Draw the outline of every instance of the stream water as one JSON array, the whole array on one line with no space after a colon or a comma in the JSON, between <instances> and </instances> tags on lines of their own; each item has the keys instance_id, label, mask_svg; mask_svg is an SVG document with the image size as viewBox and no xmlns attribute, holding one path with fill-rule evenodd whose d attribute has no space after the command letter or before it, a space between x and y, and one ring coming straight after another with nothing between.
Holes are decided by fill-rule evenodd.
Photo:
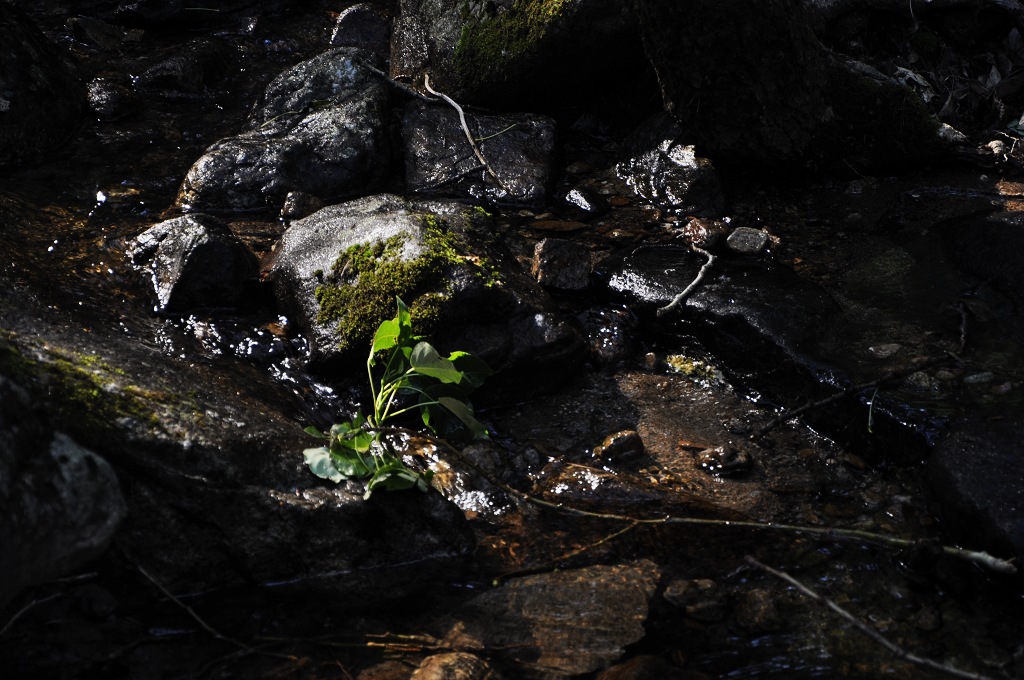
<instances>
[{"instance_id":1,"label":"stream water","mask_svg":"<svg viewBox=\"0 0 1024 680\"><path fill-rule=\"evenodd\" d=\"M142 577L116 548L84 571L26 593L6 615L37 601L0 634L0 664L4 677L186 677L407 678L424 656L448 649L442 624L471 597L525 576L652 560L659 575L641 639L629 645L623 658L635 665L585 675L606 678L920 678L943 677L890 654L817 604L744 561L746 554L796 576L905 648L994 678L1024 677L1024 594L1019 580L994 576L973 565L936 557L925 544L902 552L866 544L723 526L645 525L613 537L624 525L517 502L490 485L452 481L479 542L470 569L436 588L392 606L354 614L324 601L292 598L285 588L257 587L168 596ZM623 328L605 323L606 337L626 337L618 364L586 369L555 394L485 406L480 415L496 435L492 451L510 484L548 502L633 517L687 516L861 529L928 541L949 539L922 483L919 452L893 451L910 439L858 436L864 447L853 446L845 428L865 430L869 413L862 404L813 424L785 423L756 445L748 435L812 394L803 387L765 384L775 366L730 360L707 331L691 323L659 324L602 295L588 293L558 300L567 315L599 310L609 319L631 319ZM360 402L359 380L331 383L305 373L306 342L265 298L246 310L165 317L154 315L143 283L124 255L126 241L166 216L184 172L212 140L236 131L261 85L277 71L319 51L330 30L334 3L310 2L283 21L195 29L242 45L239 69L196 97L151 92L132 116L116 122L88 121L66 144L35 163L7 172L0 195L0 290L5 297L0 329L46 343L100 352L112 336L158 349L165 359L151 369L170 375L212 365L238 390L296 425L327 425ZM820 350L856 379L867 380L888 367L845 352L851 344L921 346L928 333L957 337L962 291L925 234L906 226L932 219L922 207L887 213L920 184L947 188L962 212L993 202L989 184L972 171L879 181L866 201L850 182L780 186L747 176L728 178L737 220L767 227L781 239L771 257L843 297L845 321L820 339ZM943 415L981 401L992 418L1019 414L1024 372L1019 344L981 312L970 333L985 361L935 388L886 390L878 407L926 442L942 427ZM77 54L90 74L112 70L126 76L175 52L193 34L153 31L114 54L97 52L69 39L58 2L35 14L49 33ZM637 244L670 240L676 224L608 180L609 195L629 198L599 226L572 236L608 257ZM271 215L231 217L233 228L262 256L285 227ZM642 457L623 461L598 460L593 453L605 436L634 429L645 443ZM510 677L538 674L532 660L496 646L480 653ZM697 453L717 447L741 453L750 461L733 475L714 474ZM531 215L503 215L521 253L545 233ZM914 278L914 299L899 298L891 280L896 276ZM660 676L641 674L652 658L669 670ZM896 216L904 222L896 237L883 232ZM961 378L985 371L993 376L972 382ZM571 658L577 651L566 647L549 653ZM708 370L680 372L695 362Z\"/></svg>"}]
</instances>

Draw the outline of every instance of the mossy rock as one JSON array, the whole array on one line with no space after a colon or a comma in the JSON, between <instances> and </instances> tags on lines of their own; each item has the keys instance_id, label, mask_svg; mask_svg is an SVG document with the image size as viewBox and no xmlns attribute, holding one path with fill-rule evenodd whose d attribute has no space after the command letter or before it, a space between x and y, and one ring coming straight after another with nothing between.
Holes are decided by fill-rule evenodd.
<instances>
[{"instance_id":1,"label":"mossy rock","mask_svg":"<svg viewBox=\"0 0 1024 680\"><path fill-rule=\"evenodd\" d=\"M535 109L580 102L616 89L621 97L623 87L637 83L639 73L647 71L635 16L617 0L403 0L393 40L392 74L410 77L415 82L422 82L424 72L430 75L432 83L460 99L497 108Z\"/></svg>"},{"instance_id":2,"label":"mossy rock","mask_svg":"<svg viewBox=\"0 0 1024 680\"><path fill-rule=\"evenodd\" d=\"M485 210L455 201L410 201L387 193L328 207L292 224L283 237L272 271L275 292L280 304L309 338L312 368L328 375L346 371L361 371L373 334L380 323L394 315L396 296L411 308L415 333L429 337L441 350L464 350L478 355L497 370L556 358L568 367L574 364L565 358L583 348L576 326L563 321L546 295L491 234L492 220Z\"/></svg>"}]
</instances>

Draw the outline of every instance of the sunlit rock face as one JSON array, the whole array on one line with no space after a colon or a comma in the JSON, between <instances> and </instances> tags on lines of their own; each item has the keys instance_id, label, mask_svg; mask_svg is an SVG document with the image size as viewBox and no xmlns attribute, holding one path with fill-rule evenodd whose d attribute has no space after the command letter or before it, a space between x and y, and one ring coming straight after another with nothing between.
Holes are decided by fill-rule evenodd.
<instances>
[{"instance_id":1,"label":"sunlit rock face","mask_svg":"<svg viewBox=\"0 0 1024 680\"><path fill-rule=\"evenodd\" d=\"M177 203L186 211L280 210L289 191L300 191L324 199L353 196L377 187L391 166L387 122L390 92L384 81L367 67L381 66L374 54L357 48L335 48L295 66L272 79L251 115L248 131L216 142L191 166L180 188Z\"/></svg>"}]
</instances>

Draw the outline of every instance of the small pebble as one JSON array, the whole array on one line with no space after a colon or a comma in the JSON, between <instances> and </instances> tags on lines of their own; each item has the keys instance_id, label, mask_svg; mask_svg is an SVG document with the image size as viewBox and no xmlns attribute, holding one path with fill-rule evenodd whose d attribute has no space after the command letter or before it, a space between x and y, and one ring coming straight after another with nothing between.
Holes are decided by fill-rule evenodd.
<instances>
[{"instance_id":1,"label":"small pebble","mask_svg":"<svg viewBox=\"0 0 1024 680\"><path fill-rule=\"evenodd\" d=\"M769 241L768 234L760 230L745 227L741 227L734 230L728 237L726 241L727 246L736 253L748 255L754 255L760 253L767 245Z\"/></svg>"},{"instance_id":2,"label":"small pebble","mask_svg":"<svg viewBox=\"0 0 1024 680\"><path fill-rule=\"evenodd\" d=\"M618 463L636 459L643 455L645 451L643 440L635 430L625 430L607 436L602 443L593 450L593 457L604 462Z\"/></svg>"}]
</instances>

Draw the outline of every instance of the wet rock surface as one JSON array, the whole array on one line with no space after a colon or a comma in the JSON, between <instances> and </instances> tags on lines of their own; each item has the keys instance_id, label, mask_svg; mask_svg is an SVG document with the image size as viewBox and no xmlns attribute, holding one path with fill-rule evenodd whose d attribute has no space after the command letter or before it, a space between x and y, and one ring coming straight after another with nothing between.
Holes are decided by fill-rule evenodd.
<instances>
[{"instance_id":1,"label":"wet rock surface","mask_svg":"<svg viewBox=\"0 0 1024 680\"><path fill-rule=\"evenodd\" d=\"M568 677L590 672L608 665L622 655L625 647L643 637L643 626L659 576L657 566L649 562L607 567L601 566L513 579L496 589L472 599L456 611L444 637L452 645L470 649L505 648L504 657L531 676Z\"/></svg>"},{"instance_id":2,"label":"wet rock surface","mask_svg":"<svg viewBox=\"0 0 1024 680\"><path fill-rule=\"evenodd\" d=\"M141 233L131 244L129 253L134 265L144 270L151 282L156 300L155 309L160 312L184 312L199 308L237 306L256 283L258 266L255 256L233 235L225 224L210 216L195 214L162 222Z\"/></svg>"},{"instance_id":3,"label":"wet rock surface","mask_svg":"<svg viewBox=\"0 0 1024 680\"><path fill-rule=\"evenodd\" d=\"M406 107L402 122L402 132L405 148L405 179L408 192L416 194L457 197L501 205L541 207L545 204L552 173L551 163L554 146L554 121L550 118L527 114L485 115L470 113L465 115L466 123L488 165L483 167L466 138L458 113L450 105L415 102Z\"/></svg>"},{"instance_id":4,"label":"wet rock surface","mask_svg":"<svg viewBox=\"0 0 1024 680\"><path fill-rule=\"evenodd\" d=\"M681 142L682 130L665 115L661 114L643 124L625 144L631 155L630 159L618 164L617 173L625 179L638 195L659 207L681 214L713 217L722 214L725 207L724 189L713 163L708 159L697 155L696 148Z\"/></svg>"},{"instance_id":5,"label":"wet rock surface","mask_svg":"<svg viewBox=\"0 0 1024 680\"><path fill-rule=\"evenodd\" d=\"M217 142L190 168L179 191L178 203L189 211L280 208L288 191L300 191L322 198L337 198L377 187L389 167L388 137L383 125L390 91L377 75L363 66L362 61L379 66L376 56L356 48L334 48L279 75L267 87L251 118L249 131Z\"/></svg>"}]
</instances>

